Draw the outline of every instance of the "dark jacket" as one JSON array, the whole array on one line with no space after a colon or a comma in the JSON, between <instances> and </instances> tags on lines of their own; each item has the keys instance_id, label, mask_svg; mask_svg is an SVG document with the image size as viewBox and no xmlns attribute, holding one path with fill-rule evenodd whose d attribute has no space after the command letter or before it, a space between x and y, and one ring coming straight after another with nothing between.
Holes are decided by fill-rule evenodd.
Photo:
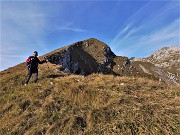
<instances>
[{"instance_id":1,"label":"dark jacket","mask_svg":"<svg viewBox=\"0 0 180 135\"><path fill-rule=\"evenodd\" d=\"M37 57L31 56L30 55L26 61L28 69L29 70L36 71L38 68L38 64L42 64L46 62L46 60L40 61Z\"/></svg>"}]
</instances>

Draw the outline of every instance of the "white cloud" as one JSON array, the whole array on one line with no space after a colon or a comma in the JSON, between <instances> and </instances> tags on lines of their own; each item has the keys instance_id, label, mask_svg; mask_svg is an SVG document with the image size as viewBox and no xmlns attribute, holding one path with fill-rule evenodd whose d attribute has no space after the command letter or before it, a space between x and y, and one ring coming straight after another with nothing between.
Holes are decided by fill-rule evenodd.
<instances>
[{"instance_id":1,"label":"white cloud","mask_svg":"<svg viewBox=\"0 0 180 135\"><path fill-rule=\"evenodd\" d=\"M111 43L112 49L117 55L123 55L131 57L143 57L148 55L157 49L161 49L160 48L165 46L180 45L180 22L179 18L177 18L173 20L167 20L168 17L172 16L172 13L176 13L180 10L178 10L179 5L173 3L169 3L161 7L154 12L152 11L148 16L144 14L145 10L150 10L151 3L148 3L130 17L129 22L117 34L114 38ZM142 19L140 24L136 25L138 19ZM159 13L156 15L157 11Z\"/></svg>"},{"instance_id":2,"label":"white cloud","mask_svg":"<svg viewBox=\"0 0 180 135\"><path fill-rule=\"evenodd\" d=\"M62 31L67 31L80 32L85 32L87 31L78 27L70 26L62 26L56 29Z\"/></svg>"},{"instance_id":3,"label":"white cloud","mask_svg":"<svg viewBox=\"0 0 180 135\"><path fill-rule=\"evenodd\" d=\"M15 65L21 62L24 62L25 60L21 61L23 56L28 57L35 50L39 51L39 54L43 54L49 52L49 43L54 39L48 39L53 36L50 34L55 34L56 38L58 38L58 31L61 32L67 31L74 32L86 32L78 26L74 25L74 21L72 19L71 23L67 23L66 16L67 14L65 8L67 8L67 3L60 2L60 3L47 1L40 2L34 1L18 1L14 2L10 1L2 1L1 4L1 46L0 59L1 63L5 63L6 67L13 64ZM7 58L9 60L2 61ZM5 68L0 68L1 70Z\"/></svg>"},{"instance_id":4,"label":"white cloud","mask_svg":"<svg viewBox=\"0 0 180 135\"><path fill-rule=\"evenodd\" d=\"M28 2L16 2L18 3L12 2L1 2L1 44L0 61L2 65L1 64L0 70L2 70L10 66L15 65L21 62L24 62L27 56L28 57L34 50L41 50L45 51L47 50L46 45L43 40L44 35L45 37L46 25L46 13L44 13L39 9L38 5L33 4ZM22 57L25 58L25 59L22 59Z\"/></svg>"},{"instance_id":5,"label":"white cloud","mask_svg":"<svg viewBox=\"0 0 180 135\"><path fill-rule=\"evenodd\" d=\"M162 28L163 29L158 29L152 33L135 37L136 36L129 37L125 39L119 40L120 41L116 43L119 44L128 44L128 46L123 47L119 49L121 51L117 51L115 52L119 55L125 55L131 57L133 57L135 53L138 57L144 57L143 55L147 56L154 52L156 50L161 48L162 47L167 46L180 45L180 44L177 43L180 43L180 32L178 28L180 23L179 19L176 20L167 26Z\"/></svg>"},{"instance_id":6,"label":"white cloud","mask_svg":"<svg viewBox=\"0 0 180 135\"><path fill-rule=\"evenodd\" d=\"M21 6L22 3L16 4L12 4L12 3L8 5L6 3L2 3L2 11L1 15L2 31L1 31L3 34L1 39L2 45L2 47L13 47L13 42L15 46L16 47L20 47L21 44L25 46L29 45L27 44L28 42L31 43L34 41L35 42L41 38L43 36L46 22L45 18L45 14L41 13L35 5L27 4L23 3Z\"/></svg>"}]
</instances>

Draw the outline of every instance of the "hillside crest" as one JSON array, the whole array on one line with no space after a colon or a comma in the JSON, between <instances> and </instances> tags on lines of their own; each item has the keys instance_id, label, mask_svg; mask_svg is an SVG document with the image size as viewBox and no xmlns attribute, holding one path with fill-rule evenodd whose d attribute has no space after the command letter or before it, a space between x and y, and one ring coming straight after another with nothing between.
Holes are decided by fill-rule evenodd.
<instances>
[{"instance_id":1,"label":"hillside crest","mask_svg":"<svg viewBox=\"0 0 180 135\"><path fill-rule=\"evenodd\" d=\"M133 58L135 59L130 59L126 57L117 56L113 53L108 45L101 41L94 38L91 38L86 40L77 42L63 48L59 49L47 54L47 56L51 63L55 64L60 65L59 71L63 71L69 73L84 75L88 75L94 73L110 74L124 76L132 76L147 77L151 79L158 80L162 81L168 84L180 84L180 71L179 67L180 60L179 56L180 50L178 46L172 47L165 47L158 51L153 54L147 58L139 59ZM169 66L164 66L167 65Z\"/></svg>"}]
</instances>

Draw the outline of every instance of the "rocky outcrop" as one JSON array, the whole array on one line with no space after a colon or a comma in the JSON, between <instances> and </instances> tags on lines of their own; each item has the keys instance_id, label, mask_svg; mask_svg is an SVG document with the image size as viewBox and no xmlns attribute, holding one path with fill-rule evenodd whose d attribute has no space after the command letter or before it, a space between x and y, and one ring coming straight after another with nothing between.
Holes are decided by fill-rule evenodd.
<instances>
[{"instance_id":1,"label":"rocky outcrop","mask_svg":"<svg viewBox=\"0 0 180 135\"><path fill-rule=\"evenodd\" d=\"M113 68L113 58L116 56L107 45L100 41L95 39L90 39L88 40L77 42L67 47L59 52L54 53L47 57L51 63L62 65L62 66L59 70L69 73L71 73L83 75L88 75L92 73L99 73L108 74L113 73L112 66Z\"/></svg>"}]
</instances>

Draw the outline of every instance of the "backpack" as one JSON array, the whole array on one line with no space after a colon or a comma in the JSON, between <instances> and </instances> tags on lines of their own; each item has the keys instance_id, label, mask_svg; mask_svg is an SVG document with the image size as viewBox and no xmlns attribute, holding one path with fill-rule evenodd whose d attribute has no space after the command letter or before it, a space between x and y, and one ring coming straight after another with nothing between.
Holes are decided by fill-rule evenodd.
<instances>
[{"instance_id":1,"label":"backpack","mask_svg":"<svg viewBox=\"0 0 180 135\"><path fill-rule=\"evenodd\" d=\"M33 56L29 56L27 60L26 61L26 66L29 70L30 69L32 64L32 60L34 57Z\"/></svg>"}]
</instances>

